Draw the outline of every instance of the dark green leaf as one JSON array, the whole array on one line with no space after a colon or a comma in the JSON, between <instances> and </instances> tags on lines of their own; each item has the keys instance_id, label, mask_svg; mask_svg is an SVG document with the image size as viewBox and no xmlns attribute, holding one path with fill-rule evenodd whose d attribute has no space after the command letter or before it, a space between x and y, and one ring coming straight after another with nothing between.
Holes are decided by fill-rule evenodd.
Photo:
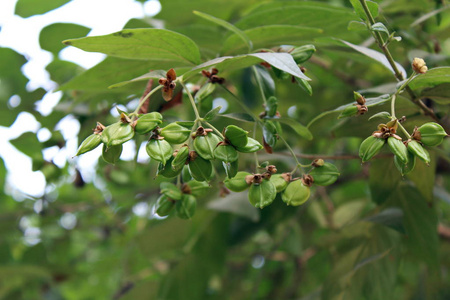
<instances>
[{"instance_id":1,"label":"dark green leaf","mask_svg":"<svg viewBox=\"0 0 450 300\"><path fill-rule=\"evenodd\" d=\"M403 224L403 217L404 213L403 212L400 208L392 207L391 208L387 208L382 211L379 213L366 218L363 220L383 225L405 234L406 233Z\"/></svg>"},{"instance_id":2,"label":"dark green leaf","mask_svg":"<svg viewBox=\"0 0 450 300\"><path fill-rule=\"evenodd\" d=\"M450 67L437 67L439 68L434 68L427 71L427 73L418 75L410 82L409 87L415 91L419 91L425 88L431 88L439 85L445 83L450 83Z\"/></svg>"},{"instance_id":3,"label":"dark green leaf","mask_svg":"<svg viewBox=\"0 0 450 300\"><path fill-rule=\"evenodd\" d=\"M369 181L370 191L372 196L372 200L379 205L385 202L396 189L402 179L400 172L396 168L393 162L393 157L388 157L390 158L377 159L371 162L370 169L370 174Z\"/></svg>"}]
</instances>

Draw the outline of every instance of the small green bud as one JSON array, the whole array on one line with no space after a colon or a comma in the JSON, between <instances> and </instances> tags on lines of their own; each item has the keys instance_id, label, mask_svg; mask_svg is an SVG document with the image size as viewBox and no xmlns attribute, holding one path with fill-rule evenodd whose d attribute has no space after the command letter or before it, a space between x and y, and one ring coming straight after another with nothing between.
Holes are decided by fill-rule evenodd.
<instances>
[{"instance_id":1,"label":"small green bud","mask_svg":"<svg viewBox=\"0 0 450 300\"><path fill-rule=\"evenodd\" d=\"M303 204L309 199L310 195L310 188L307 186L303 184L302 180L296 180L291 182L290 182L286 188L282 193L281 196L283 201L288 205L297 206Z\"/></svg>"},{"instance_id":2,"label":"small green bud","mask_svg":"<svg viewBox=\"0 0 450 300\"><path fill-rule=\"evenodd\" d=\"M195 197L193 195L187 194L183 194L181 201L177 201L176 204L176 208L177 216L182 219L190 219L194 216L196 209L197 202Z\"/></svg>"},{"instance_id":3,"label":"small green bud","mask_svg":"<svg viewBox=\"0 0 450 300\"><path fill-rule=\"evenodd\" d=\"M403 143L403 142L393 137L389 137L387 140L392 153L398 157L403 163L408 164L408 151L406 147Z\"/></svg>"},{"instance_id":4,"label":"small green bud","mask_svg":"<svg viewBox=\"0 0 450 300\"><path fill-rule=\"evenodd\" d=\"M146 148L147 154L153 159L159 161L163 164L165 165L168 160L172 157L172 151L173 151L172 147L166 140L152 139L147 143Z\"/></svg>"},{"instance_id":5,"label":"small green bud","mask_svg":"<svg viewBox=\"0 0 450 300\"><path fill-rule=\"evenodd\" d=\"M302 45L304 46L297 47L292 51L290 53L294 59L294 61L298 64L300 64L310 59L310 58L314 53L316 50L315 46L313 45Z\"/></svg>"},{"instance_id":6,"label":"small green bud","mask_svg":"<svg viewBox=\"0 0 450 300\"><path fill-rule=\"evenodd\" d=\"M317 167L316 167L309 173L313 178L315 184L323 186L326 186L334 183L337 179L340 174L338 170L335 165L331 164L332 163L325 162L323 166Z\"/></svg>"},{"instance_id":7,"label":"small green bud","mask_svg":"<svg viewBox=\"0 0 450 300\"><path fill-rule=\"evenodd\" d=\"M189 138L191 130L187 128L176 123L171 123L160 130L160 136L164 137L164 139L168 142L172 144L179 144L183 143Z\"/></svg>"},{"instance_id":8,"label":"small green bud","mask_svg":"<svg viewBox=\"0 0 450 300\"><path fill-rule=\"evenodd\" d=\"M153 112L142 115L137 119L135 127L135 131L140 134L144 134L149 132L153 130L162 123L162 116L160 113L156 112Z\"/></svg>"},{"instance_id":9,"label":"small green bud","mask_svg":"<svg viewBox=\"0 0 450 300\"><path fill-rule=\"evenodd\" d=\"M437 146L442 143L443 139L447 136L447 134L443 128L442 127L442 126L437 123L433 122L429 122L421 126L417 129L418 135L418 136L413 134L414 138L419 141L426 146Z\"/></svg>"},{"instance_id":10,"label":"small green bud","mask_svg":"<svg viewBox=\"0 0 450 300\"><path fill-rule=\"evenodd\" d=\"M370 136L364 140L361 144L359 150L359 155L362 160L363 163L369 160L381 151L381 149L385 143L385 139L377 138L373 136Z\"/></svg>"},{"instance_id":11,"label":"small green bud","mask_svg":"<svg viewBox=\"0 0 450 300\"><path fill-rule=\"evenodd\" d=\"M239 127L238 127L234 125L230 125L225 128L224 135L226 139L227 140L235 147L243 147L247 145L248 141L248 132Z\"/></svg>"},{"instance_id":12,"label":"small green bud","mask_svg":"<svg viewBox=\"0 0 450 300\"><path fill-rule=\"evenodd\" d=\"M416 156L418 157L427 164L429 164L431 160L430 155L426 149L418 142L415 140L410 140L408 144L407 149Z\"/></svg>"},{"instance_id":13,"label":"small green bud","mask_svg":"<svg viewBox=\"0 0 450 300\"><path fill-rule=\"evenodd\" d=\"M94 133L87 137L81 144L75 156L78 156L85 153L95 149L101 142L102 141L101 136L102 135L96 134Z\"/></svg>"},{"instance_id":14,"label":"small green bud","mask_svg":"<svg viewBox=\"0 0 450 300\"><path fill-rule=\"evenodd\" d=\"M249 190L248 197L250 203L254 206L261 209L266 206L272 203L276 196L276 189L273 183L269 180L263 179L260 184L252 184Z\"/></svg>"},{"instance_id":15,"label":"small green bud","mask_svg":"<svg viewBox=\"0 0 450 300\"><path fill-rule=\"evenodd\" d=\"M250 173L246 172L238 172L234 177L230 179L230 178L225 179L224 182L225 186L232 191L237 192L241 192L247 189L250 185L246 180L246 176L252 175Z\"/></svg>"}]
</instances>

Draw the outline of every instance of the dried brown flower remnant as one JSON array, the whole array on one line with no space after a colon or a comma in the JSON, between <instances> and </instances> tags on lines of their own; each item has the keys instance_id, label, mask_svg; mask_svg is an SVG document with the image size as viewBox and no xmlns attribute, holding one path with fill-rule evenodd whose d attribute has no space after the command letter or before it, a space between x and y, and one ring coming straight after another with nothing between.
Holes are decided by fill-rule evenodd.
<instances>
[{"instance_id":1,"label":"dried brown flower remnant","mask_svg":"<svg viewBox=\"0 0 450 300\"><path fill-rule=\"evenodd\" d=\"M172 82L176 80L176 74L173 68L166 72L166 78L160 78L159 81L159 85L163 85L162 94L165 101L169 101L171 100L173 96L173 92L176 86L175 82Z\"/></svg>"}]
</instances>

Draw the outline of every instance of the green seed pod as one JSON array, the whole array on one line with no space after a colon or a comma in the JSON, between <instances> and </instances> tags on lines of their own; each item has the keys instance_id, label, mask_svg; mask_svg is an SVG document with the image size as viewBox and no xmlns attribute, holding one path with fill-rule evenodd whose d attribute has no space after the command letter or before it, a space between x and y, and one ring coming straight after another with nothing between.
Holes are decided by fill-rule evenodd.
<instances>
[{"instance_id":1,"label":"green seed pod","mask_svg":"<svg viewBox=\"0 0 450 300\"><path fill-rule=\"evenodd\" d=\"M178 217L182 219L190 219L194 216L197 202L195 197L193 195L187 194L183 194L181 201L177 201L176 205L176 209Z\"/></svg>"},{"instance_id":2,"label":"green seed pod","mask_svg":"<svg viewBox=\"0 0 450 300\"><path fill-rule=\"evenodd\" d=\"M248 141L248 132L239 127L238 127L234 125L230 125L225 128L224 135L227 140L235 147L243 147L247 145Z\"/></svg>"},{"instance_id":3,"label":"green seed pod","mask_svg":"<svg viewBox=\"0 0 450 300\"><path fill-rule=\"evenodd\" d=\"M225 179L224 182L225 186L232 191L237 192L241 192L245 190L250 187L250 186L245 179L247 175L251 175L250 173L246 172L238 172L234 177L230 179L230 178Z\"/></svg>"},{"instance_id":4,"label":"green seed pod","mask_svg":"<svg viewBox=\"0 0 450 300\"><path fill-rule=\"evenodd\" d=\"M156 112L153 112L142 115L137 119L135 127L135 131L140 134L145 134L153 130L162 123L162 116L160 113Z\"/></svg>"},{"instance_id":5,"label":"green seed pod","mask_svg":"<svg viewBox=\"0 0 450 300\"><path fill-rule=\"evenodd\" d=\"M390 148L392 153L396 155L404 164L407 164L408 162L408 151L406 147L403 143L403 142L393 137L389 137L388 140L388 144Z\"/></svg>"},{"instance_id":6,"label":"green seed pod","mask_svg":"<svg viewBox=\"0 0 450 300\"><path fill-rule=\"evenodd\" d=\"M102 140L106 145L108 147L119 145L124 143L129 140L133 138L134 134L134 131L131 125L127 123L118 122L106 127L103 131L101 135Z\"/></svg>"},{"instance_id":7,"label":"green seed pod","mask_svg":"<svg viewBox=\"0 0 450 300\"><path fill-rule=\"evenodd\" d=\"M442 143L443 139L447 136L447 134L440 124L439 126L439 124L432 122L430 122L423 125L418 128L418 132L420 133L420 140L418 140L426 146L437 146Z\"/></svg>"},{"instance_id":8,"label":"green seed pod","mask_svg":"<svg viewBox=\"0 0 450 300\"><path fill-rule=\"evenodd\" d=\"M194 140L194 148L198 155L207 160L211 160L214 159L214 151L217 145L220 141L219 137L216 135L212 133L208 133L207 135L203 136L197 136Z\"/></svg>"},{"instance_id":9,"label":"green seed pod","mask_svg":"<svg viewBox=\"0 0 450 300\"><path fill-rule=\"evenodd\" d=\"M189 138L191 130L187 128L176 123L171 123L160 130L160 136L164 137L166 141L172 144L180 144L184 142Z\"/></svg>"},{"instance_id":10,"label":"green seed pod","mask_svg":"<svg viewBox=\"0 0 450 300\"><path fill-rule=\"evenodd\" d=\"M158 199L155 206L156 212L159 216L163 217L169 215L169 214L175 206L175 201L170 199L165 195L163 193Z\"/></svg>"},{"instance_id":11,"label":"green seed pod","mask_svg":"<svg viewBox=\"0 0 450 300\"><path fill-rule=\"evenodd\" d=\"M373 136L370 136L364 140L361 144L359 150L359 155L362 160L363 163L369 160L381 151L381 149L385 143L384 139L377 138Z\"/></svg>"},{"instance_id":12,"label":"green seed pod","mask_svg":"<svg viewBox=\"0 0 450 300\"><path fill-rule=\"evenodd\" d=\"M215 91L216 85L210 82L207 83L201 87L195 95L195 98L196 102L200 102L204 99L208 97L210 95Z\"/></svg>"},{"instance_id":13,"label":"green seed pod","mask_svg":"<svg viewBox=\"0 0 450 300\"><path fill-rule=\"evenodd\" d=\"M176 155L172 161L171 165L173 170L181 170L182 166L184 166L185 165L189 155L189 148L186 144L185 146L182 146L178 151Z\"/></svg>"},{"instance_id":14,"label":"green seed pod","mask_svg":"<svg viewBox=\"0 0 450 300\"><path fill-rule=\"evenodd\" d=\"M286 174L275 174L271 176L270 180L274 185L276 189L276 192L279 193L283 191L288 185L289 181L285 179L287 179L290 177L284 176Z\"/></svg>"},{"instance_id":15,"label":"green seed pod","mask_svg":"<svg viewBox=\"0 0 450 300\"><path fill-rule=\"evenodd\" d=\"M338 119L354 116L358 114L358 110L357 106L354 105L350 105L345 108L338 117Z\"/></svg>"},{"instance_id":16,"label":"green seed pod","mask_svg":"<svg viewBox=\"0 0 450 300\"><path fill-rule=\"evenodd\" d=\"M160 162L158 166L158 169L157 174L163 176L167 178L173 178L179 175L181 172L183 168L183 165L176 169L173 169L172 164L174 158L172 155L171 158L164 164Z\"/></svg>"},{"instance_id":17,"label":"green seed pod","mask_svg":"<svg viewBox=\"0 0 450 300\"><path fill-rule=\"evenodd\" d=\"M394 163L397 168L401 173L403 175L405 175L409 173L414 169L416 161L416 156L412 153L409 150L408 153L408 162L407 164L402 162L395 154L394 159Z\"/></svg>"},{"instance_id":18,"label":"green seed pod","mask_svg":"<svg viewBox=\"0 0 450 300\"><path fill-rule=\"evenodd\" d=\"M238 153L234 147L230 145L218 145L214 151L214 157L224 162L233 162L237 160L238 160Z\"/></svg>"},{"instance_id":19,"label":"green seed pod","mask_svg":"<svg viewBox=\"0 0 450 300\"><path fill-rule=\"evenodd\" d=\"M248 197L250 203L256 207L261 209L266 206L272 203L276 196L276 189L273 183L269 180L263 179L260 184L256 185L257 184L252 184L249 190Z\"/></svg>"},{"instance_id":20,"label":"green seed pod","mask_svg":"<svg viewBox=\"0 0 450 300\"><path fill-rule=\"evenodd\" d=\"M109 163L114 165L119 159L123 149L122 145L118 145L109 147L109 149L104 143L102 151L102 156L105 162Z\"/></svg>"},{"instance_id":21,"label":"green seed pod","mask_svg":"<svg viewBox=\"0 0 450 300\"><path fill-rule=\"evenodd\" d=\"M265 141L269 146L273 148L276 144L277 140L277 134L279 133L275 124L275 123L279 123L277 122L267 121L264 123L263 130L263 136Z\"/></svg>"},{"instance_id":22,"label":"green seed pod","mask_svg":"<svg viewBox=\"0 0 450 300\"><path fill-rule=\"evenodd\" d=\"M312 171L308 174L312 176L314 180L314 184L325 186L332 184L335 182L340 174L338 170L335 165L331 164L332 163L325 162L323 166L317 167L312 170Z\"/></svg>"},{"instance_id":23,"label":"green seed pod","mask_svg":"<svg viewBox=\"0 0 450 300\"><path fill-rule=\"evenodd\" d=\"M78 156L85 153L95 149L101 142L102 141L101 136L102 135L96 134L92 134L86 138L81 144L75 156Z\"/></svg>"},{"instance_id":24,"label":"green seed pod","mask_svg":"<svg viewBox=\"0 0 450 300\"><path fill-rule=\"evenodd\" d=\"M428 152L420 143L415 140L410 140L412 141L409 141L407 148L409 152L413 153L414 155L418 157L427 164L429 164L431 160L430 156Z\"/></svg>"},{"instance_id":25,"label":"green seed pod","mask_svg":"<svg viewBox=\"0 0 450 300\"><path fill-rule=\"evenodd\" d=\"M212 164L210 160L206 160L199 156L195 158L195 159L190 161L188 167L189 165L189 170L191 175L195 180L200 181L209 181L213 176L213 169Z\"/></svg>"},{"instance_id":26,"label":"green seed pod","mask_svg":"<svg viewBox=\"0 0 450 300\"><path fill-rule=\"evenodd\" d=\"M252 138L248 137L248 141L246 145L243 147L236 147L236 150L243 153L252 153L261 150L263 147L258 141Z\"/></svg>"},{"instance_id":27,"label":"green seed pod","mask_svg":"<svg viewBox=\"0 0 450 300\"><path fill-rule=\"evenodd\" d=\"M161 194L163 194L167 196L169 198L175 200L181 200L182 194L181 190L174 184L169 182L162 182L160 185Z\"/></svg>"},{"instance_id":28,"label":"green seed pod","mask_svg":"<svg viewBox=\"0 0 450 300\"><path fill-rule=\"evenodd\" d=\"M149 156L153 159L161 162L165 165L168 160L172 157L172 152L173 150L171 145L165 140L152 139L147 143L146 148L146 150Z\"/></svg>"},{"instance_id":29,"label":"green seed pod","mask_svg":"<svg viewBox=\"0 0 450 300\"><path fill-rule=\"evenodd\" d=\"M286 189L282 192L281 197L282 195L282 200L288 205L296 206L300 205L304 203L309 199L310 195L310 189L308 186L304 185L302 181L301 180L297 180L289 183Z\"/></svg>"},{"instance_id":30,"label":"green seed pod","mask_svg":"<svg viewBox=\"0 0 450 300\"><path fill-rule=\"evenodd\" d=\"M227 175L227 178L232 178L237 175L239 165L239 161L237 160L233 162L222 162L222 164L224 168Z\"/></svg>"},{"instance_id":31,"label":"green seed pod","mask_svg":"<svg viewBox=\"0 0 450 300\"><path fill-rule=\"evenodd\" d=\"M265 108L266 117L272 118L273 117L276 115L278 108L278 101L276 97L272 96L268 98L266 103Z\"/></svg>"},{"instance_id":32,"label":"green seed pod","mask_svg":"<svg viewBox=\"0 0 450 300\"><path fill-rule=\"evenodd\" d=\"M297 64L300 64L310 59L310 58L314 53L316 50L314 46L315 45L305 45L303 46L297 47L292 51L290 53L294 59Z\"/></svg>"},{"instance_id":33,"label":"green seed pod","mask_svg":"<svg viewBox=\"0 0 450 300\"><path fill-rule=\"evenodd\" d=\"M185 184L189 187L190 193L191 194L196 197L200 197L205 195L210 189L211 188L208 183L204 182L200 182L195 180L192 180L188 182Z\"/></svg>"}]
</instances>

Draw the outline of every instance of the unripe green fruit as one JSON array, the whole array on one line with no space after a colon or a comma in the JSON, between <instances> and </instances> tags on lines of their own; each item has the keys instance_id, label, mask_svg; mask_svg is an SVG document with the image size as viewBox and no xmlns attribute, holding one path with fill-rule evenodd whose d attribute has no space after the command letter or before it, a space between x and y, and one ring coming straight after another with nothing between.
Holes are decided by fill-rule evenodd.
<instances>
[{"instance_id":1,"label":"unripe green fruit","mask_svg":"<svg viewBox=\"0 0 450 300\"><path fill-rule=\"evenodd\" d=\"M177 216L182 219L190 219L194 216L197 202L195 197L193 195L187 194L183 194L182 198L181 200L176 202L176 206Z\"/></svg>"},{"instance_id":2,"label":"unripe green fruit","mask_svg":"<svg viewBox=\"0 0 450 300\"><path fill-rule=\"evenodd\" d=\"M232 191L237 192L241 192L245 190L251 186L245 181L246 176L251 175L250 173L246 172L238 172L234 177L230 179L230 178L225 179L224 182L225 186Z\"/></svg>"},{"instance_id":3,"label":"unripe green fruit","mask_svg":"<svg viewBox=\"0 0 450 300\"><path fill-rule=\"evenodd\" d=\"M393 137L389 137L387 141L392 153L397 156L399 160L406 164L408 163L408 151L406 147L403 143L403 142Z\"/></svg>"},{"instance_id":4,"label":"unripe green fruit","mask_svg":"<svg viewBox=\"0 0 450 300\"><path fill-rule=\"evenodd\" d=\"M189 147L186 145L179 149L176 155L172 161L171 163L172 169L176 170L180 169L185 165L189 155Z\"/></svg>"},{"instance_id":5,"label":"unripe green fruit","mask_svg":"<svg viewBox=\"0 0 450 300\"><path fill-rule=\"evenodd\" d=\"M276 196L276 189L274 185L271 181L263 179L261 183L257 185L258 184L252 184L249 190L248 196L249 202L257 208L262 208L272 203Z\"/></svg>"},{"instance_id":6,"label":"unripe green fruit","mask_svg":"<svg viewBox=\"0 0 450 300\"><path fill-rule=\"evenodd\" d=\"M411 140L408 144L407 149L416 156L418 157L427 164L429 164L431 160L430 156L428 152L420 143L415 140Z\"/></svg>"},{"instance_id":7,"label":"unripe green fruit","mask_svg":"<svg viewBox=\"0 0 450 300\"><path fill-rule=\"evenodd\" d=\"M359 155L362 160L363 163L369 160L381 151L381 149L385 143L384 139L377 138L373 136L370 136L364 140L361 144L359 150Z\"/></svg>"},{"instance_id":8,"label":"unripe green fruit","mask_svg":"<svg viewBox=\"0 0 450 300\"><path fill-rule=\"evenodd\" d=\"M414 169L416 161L416 156L412 153L409 150L408 153L408 162L407 164L403 162L396 156L394 156L394 163L396 167L401 173L403 175L405 175L409 173Z\"/></svg>"},{"instance_id":9,"label":"unripe green fruit","mask_svg":"<svg viewBox=\"0 0 450 300\"><path fill-rule=\"evenodd\" d=\"M252 153L261 150L263 147L258 141L252 138L248 137L248 140L246 145L242 147L236 147L236 150L243 153Z\"/></svg>"},{"instance_id":10,"label":"unripe green fruit","mask_svg":"<svg viewBox=\"0 0 450 300\"><path fill-rule=\"evenodd\" d=\"M238 171L239 163L239 161L237 160L233 162L222 162L222 164L224 168L227 175L227 178L231 178L235 177Z\"/></svg>"},{"instance_id":11,"label":"unripe green fruit","mask_svg":"<svg viewBox=\"0 0 450 300\"><path fill-rule=\"evenodd\" d=\"M181 191L175 184L168 182L162 182L160 185L160 187L161 193L165 195L169 198L175 200L181 200L182 196L182 192Z\"/></svg>"},{"instance_id":12,"label":"unripe green fruit","mask_svg":"<svg viewBox=\"0 0 450 300\"><path fill-rule=\"evenodd\" d=\"M168 160L172 157L172 154L173 150L171 145L166 141L164 140L152 139L147 143L146 148L146 150L149 156L153 159L159 161L165 165Z\"/></svg>"},{"instance_id":13,"label":"unripe green fruit","mask_svg":"<svg viewBox=\"0 0 450 300\"><path fill-rule=\"evenodd\" d=\"M95 149L101 142L102 141L101 136L102 135L96 134L92 134L86 138L81 144L77 152L76 156L80 155Z\"/></svg>"},{"instance_id":14,"label":"unripe green fruit","mask_svg":"<svg viewBox=\"0 0 450 300\"><path fill-rule=\"evenodd\" d=\"M316 50L317 49L313 46L315 45L302 45L304 46L297 47L292 51L290 53L297 64L300 64L306 61L313 55Z\"/></svg>"},{"instance_id":15,"label":"unripe green fruit","mask_svg":"<svg viewBox=\"0 0 450 300\"><path fill-rule=\"evenodd\" d=\"M225 128L224 135L227 140L235 147L242 147L246 146L248 142L248 138L247 136L248 132L239 127L238 127L234 125L230 125Z\"/></svg>"},{"instance_id":16,"label":"unripe green fruit","mask_svg":"<svg viewBox=\"0 0 450 300\"><path fill-rule=\"evenodd\" d=\"M330 163L326 162L322 165L324 166L316 167L308 174L312 176L314 180L314 184L325 186L332 184L335 182L340 174L338 170L335 165L334 165Z\"/></svg>"},{"instance_id":17,"label":"unripe green fruit","mask_svg":"<svg viewBox=\"0 0 450 300\"><path fill-rule=\"evenodd\" d=\"M420 142L427 146L437 146L442 143L443 139L447 136L447 134L440 124L438 124L433 122L429 122L419 127L418 130L420 133Z\"/></svg>"},{"instance_id":18,"label":"unripe green fruit","mask_svg":"<svg viewBox=\"0 0 450 300\"><path fill-rule=\"evenodd\" d=\"M176 123L171 123L165 127L160 130L160 136L164 137L164 139L168 142L172 144L180 144L184 142L189 138L191 130L187 128Z\"/></svg>"},{"instance_id":19,"label":"unripe green fruit","mask_svg":"<svg viewBox=\"0 0 450 300\"><path fill-rule=\"evenodd\" d=\"M142 115L137 119L135 127L135 131L140 134L144 134L149 132L153 130L162 123L162 116L160 113L156 112L153 112Z\"/></svg>"},{"instance_id":20,"label":"unripe green fruit","mask_svg":"<svg viewBox=\"0 0 450 300\"><path fill-rule=\"evenodd\" d=\"M130 124L122 123L123 122L118 122L106 127L103 131L101 135L102 140L106 145L108 147L119 145L124 143L129 140L133 138L134 134L134 130Z\"/></svg>"},{"instance_id":21,"label":"unripe green fruit","mask_svg":"<svg viewBox=\"0 0 450 300\"><path fill-rule=\"evenodd\" d=\"M155 206L156 212L159 216L163 217L169 215L169 214L175 206L175 201L170 199L165 195L161 195L158 199Z\"/></svg>"},{"instance_id":22,"label":"unripe green fruit","mask_svg":"<svg viewBox=\"0 0 450 300\"><path fill-rule=\"evenodd\" d=\"M203 136L197 136L194 140L194 148L198 155L207 160L211 160L214 159L214 151L217 145L220 141L219 137L216 135L212 133L208 133L207 135Z\"/></svg>"},{"instance_id":23,"label":"unripe green fruit","mask_svg":"<svg viewBox=\"0 0 450 300\"><path fill-rule=\"evenodd\" d=\"M214 157L224 162L233 162L237 160L238 160L238 154L234 147L230 145L218 145L214 151Z\"/></svg>"},{"instance_id":24,"label":"unripe green fruit","mask_svg":"<svg viewBox=\"0 0 450 300\"><path fill-rule=\"evenodd\" d=\"M108 148L105 144L103 144L102 155L102 157L106 162L114 165L119 159L123 148L121 144L120 145L112 146Z\"/></svg>"},{"instance_id":25,"label":"unripe green fruit","mask_svg":"<svg viewBox=\"0 0 450 300\"><path fill-rule=\"evenodd\" d=\"M208 183L204 182L194 181L196 180L192 180L186 183L189 186L190 192L193 196L198 197L204 196L210 189L211 188Z\"/></svg>"},{"instance_id":26,"label":"unripe green fruit","mask_svg":"<svg viewBox=\"0 0 450 300\"><path fill-rule=\"evenodd\" d=\"M270 180L274 185L276 189L276 192L279 193L283 191L288 185L288 181L281 175L283 174L275 174L271 176Z\"/></svg>"},{"instance_id":27,"label":"unripe green fruit","mask_svg":"<svg viewBox=\"0 0 450 300\"><path fill-rule=\"evenodd\" d=\"M308 186L304 185L302 181L300 180L297 180L290 182L286 188L282 193L281 196L282 196L282 200L288 205L296 206L300 205L304 203L309 199L310 195L310 189Z\"/></svg>"},{"instance_id":28,"label":"unripe green fruit","mask_svg":"<svg viewBox=\"0 0 450 300\"><path fill-rule=\"evenodd\" d=\"M158 174L167 178L171 178L175 177L179 175L183 169L184 164L176 169L175 170L172 166L172 163L174 158L173 156L165 163L167 164L164 164L160 162L158 166L157 176Z\"/></svg>"},{"instance_id":29,"label":"unripe green fruit","mask_svg":"<svg viewBox=\"0 0 450 300\"><path fill-rule=\"evenodd\" d=\"M189 170L191 175L195 180L200 181L209 181L213 176L213 169L212 164L210 160L206 160L199 156L192 160L190 161L188 167L189 165Z\"/></svg>"},{"instance_id":30,"label":"unripe green fruit","mask_svg":"<svg viewBox=\"0 0 450 300\"><path fill-rule=\"evenodd\" d=\"M357 106L354 105L350 105L345 108L338 117L338 119L354 116L358 114L358 110Z\"/></svg>"}]
</instances>

